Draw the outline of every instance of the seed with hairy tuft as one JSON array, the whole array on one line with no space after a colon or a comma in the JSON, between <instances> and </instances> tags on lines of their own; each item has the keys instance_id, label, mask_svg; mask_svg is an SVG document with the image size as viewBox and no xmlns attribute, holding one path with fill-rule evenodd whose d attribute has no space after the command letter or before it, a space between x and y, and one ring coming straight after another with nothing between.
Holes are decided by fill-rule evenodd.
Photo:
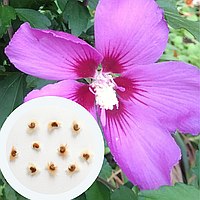
<instances>
[{"instance_id":1,"label":"seed with hairy tuft","mask_svg":"<svg viewBox=\"0 0 200 200\"><path fill-rule=\"evenodd\" d=\"M89 159L90 155L86 153L87 154L83 154L83 156L87 161Z\"/></svg>"},{"instance_id":2,"label":"seed with hairy tuft","mask_svg":"<svg viewBox=\"0 0 200 200\"><path fill-rule=\"evenodd\" d=\"M36 125L34 122L32 122L27 126L31 129L34 129Z\"/></svg>"},{"instance_id":3,"label":"seed with hairy tuft","mask_svg":"<svg viewBox=\"0 0 200 200\"><path fill-rule=\"evenodd\" d=\"M34 167L30 167L30 169L31 173L35 173L36 172L36 168Z\"/></svg>"},{"instance_id":4,"label":"seed with hairy tuft","mask_svg":"<svg viewBox=\"0 0 200 200\"><path fill-rule=\"evenodd\" d=\"M76 169L76 166L75 165L72 165L67 169L72 172Z\"/></svg>"}]
</instances>

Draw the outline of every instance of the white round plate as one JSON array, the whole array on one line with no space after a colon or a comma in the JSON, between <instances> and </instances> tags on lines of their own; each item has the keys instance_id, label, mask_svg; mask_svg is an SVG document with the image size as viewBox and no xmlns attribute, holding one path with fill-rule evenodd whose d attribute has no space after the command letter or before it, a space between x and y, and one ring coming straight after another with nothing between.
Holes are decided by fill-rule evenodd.
<instances>
[{"instance_id":1,"label":"white round plate","mask_svg":"<svg viewBox=\"0 0 200 200\"><path fill-rule=\"evenodd\" d=\"M47 96L31 100L23 104L13 111L3 125L0 134L0 156L1 160L0 165L2 173L10 185L19 193L29 199L46 199L50 200L61 199L72 199L78 196L88 189L97 177L102 166L104 154L104 144L102 134L96 121L90 113L84 108L78 104L70 100L60 97ZM57 167L58 171L54 174L50 173L46 165L52 161ZM33 163L38 169L38 173L32 174L28 170L29 163ZM63 157L58 151L61 144L66 145L67 155ZM62 125L49 131L48 123L56 121ZM80 125L80 130L76 135L73 131L72 125L74 121ZM18 154L15 159L10 159L10 154L13 147L16 148ZM81 158L82 152L88 152L90 156L90 161ZM69 168L71 164L75 164L78 170L73 173L69 173ZM28 125L34 121L37 125L34 130L29 130ZM31 148L34 142L40 143L40 149L38 150Z\"/></svg>"}]
</instances>

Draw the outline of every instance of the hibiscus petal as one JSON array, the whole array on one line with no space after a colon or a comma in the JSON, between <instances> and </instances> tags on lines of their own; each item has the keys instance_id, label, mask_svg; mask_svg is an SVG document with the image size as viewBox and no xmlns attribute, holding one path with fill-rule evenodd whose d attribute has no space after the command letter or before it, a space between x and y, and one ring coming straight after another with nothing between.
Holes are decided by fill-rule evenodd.
<instances>
[{"instance_id":1,"label":"hibiscus petal","mask_svg":"<svg viewBox=\"0 0 200 200\"><path fill-rule=\"evenodd\" d=\"M92 114L95 119L97 119L96 115L95 104L95 96L89 90L89 85L81 83L76 81L70 80L64 80L66 81L61 81L57 83L44 86L41 90L34 90L29 93L25 98L25 102L38 97L47 96L57 96L66 98L76 102L85 108Z\"/></svg>"},{"instance_id":2,"label":"hibiscus petal","mask_svg":"<svg viewBox=\"0 0 200 200\"><path fill-rule=\"evenodd\" d=\"M6 55L8 56L10 60L15 66L17 68L25 73L42 78L52 80L76 79L80 78L89 77L93 77L98 66L102 59L102 56L91 46L85 42L67 33L49 30L40 30L31 28L28 23L24 23L15 34L13 38L5 50Z\"/></svg>"},{"instance_id":3,"label":"hibiscus petal","mask_svg":"<svg viewBox=\"0 0 200 200\"><path fill-rule=\"evenodd\" d=\"M168 38L168 29L166 21L164 19L163 10L158 7L157 3L153 0L141 0L137 1L129 0L123 1L125 0L100 0L95 13L95 41L97 50L101 53L104 57L102 64L104 72L120 73L124 70L131 67L135 64L144 64L155 63L162 54L166 46Z\"/></svg>"},{"instance_id":4,"label":"hibiscus petal","mask_svg":"<svg viewBox=\"0 0 200 200\"><path fill-rule=\"evenodd\" d=\"M140 189L158 189L159 186L164 185L171 185L170 176L170 172L173 166L177 163L180 158L181 154L179 149L171 135L169 135L167 130L159 125L159 122L154 119L150 119L146 117L146 113L143 113L139 108L135 107L131 104L124 101L120 100L118 109L108 110L106 112L107 119L106 120L106 125L103 129L105 137L113 155L115 160L123 171L127 177L133 184L138 185Z\"/></svg>"},{"instance_id":5,"label":"hibiscus petal","mask_svg":"<svg viewBox=\"0 0 200 200\"><path fill-rule=\"evenodd\" d=\"M118 95L122 98L126 100L131 100L134 104L135 107L140 107L141 110L145 110L149 117L155 116L162 124L166 126L170 132L175 132L177 128L184 133L190 133L195 135L200 132L200 95L199 97L200 89L200 71L195 67L191 65L181 62L165 62L142 66L135 66L130 70L122 74L122 76L115 79L117 85L125 88L125 92L121 92L120 90L117 90Z\"/></svg>"}]
</instances>

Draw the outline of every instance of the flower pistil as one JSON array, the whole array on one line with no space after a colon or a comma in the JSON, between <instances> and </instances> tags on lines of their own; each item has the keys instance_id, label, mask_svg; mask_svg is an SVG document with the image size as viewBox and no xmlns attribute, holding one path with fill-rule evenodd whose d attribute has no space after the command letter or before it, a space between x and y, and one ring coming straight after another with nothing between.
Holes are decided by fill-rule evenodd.
<instances>
[{"instance_id":1,"label":"flower pistil","mask_svg":"<svg viewBox=\"0 0 200 200\"><path fill-rule=\"evenodd\" d=\"M115 105L118 110L119 103L117 97L117 95L115 89L118 88L118 87L114 81L112 76L109 74L105 74L101 72L103 71L97 71L95 77L92 82L90 86L94 89L92 90L91 88L91 92L94 91L93 93L95 96L96 103L101 109L101 116L100 116L102 123L103 126L105 126L105 121L106 117L105 114L105 110L113 110L113 109Z\"/></svg>"}]
</instances>

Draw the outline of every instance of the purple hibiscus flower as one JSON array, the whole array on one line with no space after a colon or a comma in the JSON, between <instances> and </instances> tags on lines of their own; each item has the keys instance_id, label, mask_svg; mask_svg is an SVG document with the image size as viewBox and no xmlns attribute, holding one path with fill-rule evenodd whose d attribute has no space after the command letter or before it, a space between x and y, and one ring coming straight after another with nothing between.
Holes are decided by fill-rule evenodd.
<instances>
[{"instance_id":1,"label":"purple hibiscus flower","mask_svg":"<svg viewBox=\"0 0 200 200\"><path fill-rule=\"evenodd\" d=\"M39 90L34 90L26 96L25 101L38 97L49 95L64 97L72 100L82 105L96 118L96 112L100 117L104 134L115 160L131 182L138 185L140 189L157 189L160 185L170 185L170 170L177 163L181 156L180 150L170 134L178 129L184 133L190 133L195 135L199 134L199 117L200 113L199 92L200 88L199 77L199 70L194 66L181 62L175 62L155 63L163 53L167 43L169 31L161 8L152 0L100 0L95 13L95 40L96 50L84 41L66 33L50 30L39 30L31 28L28 23L23 24L16 33L6 49L6 53L10 60L17 68L25 73L42 78L52 80L59 80L60 82L48 85ZM89 78L90 84L85 84L75 81L82 78ZM100 63L102 67L100 71L96 69ZM111 74L122 74L116 77Z\"/></svg>"}]
</instances>

